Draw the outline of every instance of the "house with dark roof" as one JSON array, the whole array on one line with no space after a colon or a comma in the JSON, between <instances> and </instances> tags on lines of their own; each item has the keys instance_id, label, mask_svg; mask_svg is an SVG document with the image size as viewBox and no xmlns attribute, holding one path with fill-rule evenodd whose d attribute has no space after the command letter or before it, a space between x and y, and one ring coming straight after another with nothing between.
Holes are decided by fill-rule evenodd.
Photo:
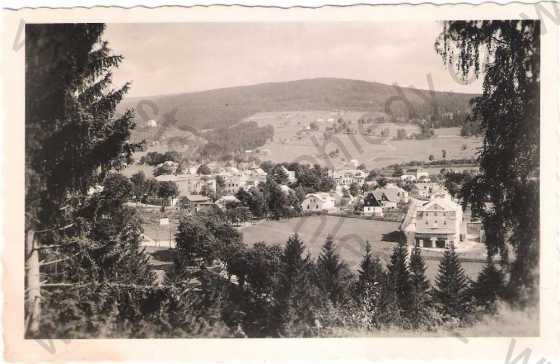
<instances>
[{"instance_id":1,"label":"house with dark roof","mask_svg":"<svg viewBox=\"0 0 560 364\"><path fill-rule=\"evenodd\" d=\"M383 210L382 193L374 191L369 193L364 197L364 201L363 214L366 216L376 216L383 217Z\"/></svg>"}]
</instances>

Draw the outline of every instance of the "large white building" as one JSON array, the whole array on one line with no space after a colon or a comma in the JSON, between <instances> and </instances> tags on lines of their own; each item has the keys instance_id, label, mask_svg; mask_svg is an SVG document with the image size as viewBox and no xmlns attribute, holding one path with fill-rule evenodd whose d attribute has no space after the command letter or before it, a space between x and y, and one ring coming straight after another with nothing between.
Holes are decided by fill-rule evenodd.
<instances>
[{"instance_id":1,"label":"large white building","mask_svg":"<svg viewBox=\"0 0 560 364\"><path fill-rule=\"evenodd\" d=\"M413 200L410 205L406 217L401 225L401 229L406 235L409 244L425 248L448 248L450 244L457 244L464 239L463 222L463 212L460 205L451 200L450 196L446 194L438 194L428 201Z\"/></svg>"}]
</instances>

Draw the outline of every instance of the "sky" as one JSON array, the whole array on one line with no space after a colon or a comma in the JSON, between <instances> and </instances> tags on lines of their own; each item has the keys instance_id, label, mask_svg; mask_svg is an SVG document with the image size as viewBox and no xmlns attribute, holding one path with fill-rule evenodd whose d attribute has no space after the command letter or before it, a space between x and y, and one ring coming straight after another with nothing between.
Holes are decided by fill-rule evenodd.
<instances>
[{"instance_id":1,"label":"sky","mask_svg":"<svg viewBox=\"0 0 560 364\"><path fill-rule=\"evenodd\" d=\"M115 87L129 80L133 84L128 96L133 97L200 91L226 87L324 77L343 78L411 86L422 89L431 89L430 79L434 90L477 93L481 91L481 81L459 82L435 51L434 44L442 25L436 22L400 23L357 23L351 22L319 23L315 22L301 23L278 23L177 23L109 24L104 36L115 53L123 55L124 59L118 70L114 72L113 83Z\"/></svg>"}]
</instances>

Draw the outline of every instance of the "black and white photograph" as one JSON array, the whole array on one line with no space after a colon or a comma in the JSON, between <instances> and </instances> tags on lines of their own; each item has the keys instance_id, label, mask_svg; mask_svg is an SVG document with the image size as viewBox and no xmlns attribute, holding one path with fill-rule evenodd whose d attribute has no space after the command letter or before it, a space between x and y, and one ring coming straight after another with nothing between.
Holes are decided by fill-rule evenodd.
<instances>
[{"instance_id":1,"label":"black and white photograph","mask_svg":"<svg viewBox=\"0 0 560 364\"><path fill-rule=\"evenodd\" d=\"M539 335L539 20L475 20L404 23L324 23L26 24L26 208L26 336L64 338L224 338L489 335Z\"/></svg>"}]
</instances>

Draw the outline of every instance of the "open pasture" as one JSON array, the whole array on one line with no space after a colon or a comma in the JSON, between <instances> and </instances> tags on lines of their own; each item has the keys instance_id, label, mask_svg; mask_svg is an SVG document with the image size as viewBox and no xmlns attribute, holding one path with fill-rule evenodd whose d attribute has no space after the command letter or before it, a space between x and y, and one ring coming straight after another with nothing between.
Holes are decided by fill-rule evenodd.
<instances>
[{"instance_id":1,"label":"open pasture","mask_svg":"<svg viewBox=\"0 0 560 364\"><path fill-rule=\"evenodd\" d=\"M326 127L334 123L340 118L352 123L353 127L357 128L357 120L364 116L365 112L347 111L294 111L292 112L272 112L256 114L246 119L257 122L260 126L273 125L275 132L274 140L266 144L263 148L269 151L267 159L277 162L303 161L341 168L353 159L365 164L368 169L381 168L388 165L406 162L413 160L428 161L431 154L436 159L443 159L443 149L446 155L446 159L458 159L475 157L481 144L481 139L472 137L466 138L460 136L460 127L435 129L435 136L429 139L419 140L414 139L394 140L398 129L405 129L410 134L418 132L418 126L411 124L377 123L367 124L366 128L372 127L376 135L346 134L337 134L327 141L323 138L323 132ZM311 122L315 122L319 128L317 132L310 131L302 132ZM383 138L376 134L386 127L389 131L389 137ZM333 156L328 155L338 149L339 153Z\"/></svg>"},{"instance_id":2,"label":"open pasture","mask_svg":"<svg viewBox=\"0 0 560 364\"><path fill-rule=\"evenodd\" d=\"M297 233L304 243L310 254L313 258L317 258L328 235L333 236L340 256L353 271L357 271L364 252L366 241L370 242L373 254L381 259L385 266L389 263L392 250L398 240L398 223L365 219L330 216L309 216L276 221L266 221L242 228L244 242L250 245L263 241L268 244L276 244L283 246L292 234ZM440 253L429 252L425 256L428 277L433 283L437 274ZM475 280L484 264L483 262L462 262L463 268L468 276Z\"/></svg>"}]
</instances>

